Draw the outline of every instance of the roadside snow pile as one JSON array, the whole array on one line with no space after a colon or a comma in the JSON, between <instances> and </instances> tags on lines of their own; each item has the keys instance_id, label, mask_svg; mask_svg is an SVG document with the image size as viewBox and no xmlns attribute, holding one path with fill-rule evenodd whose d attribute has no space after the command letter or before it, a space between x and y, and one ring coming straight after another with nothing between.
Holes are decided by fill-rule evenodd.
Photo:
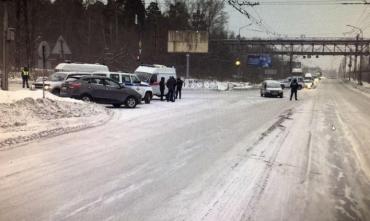
<instances>
[{"instance_id":1,"label":"roadside snow pile","mask_svg":"<svg viewBox=\"0 0 370 221\"><path fill-rule=\"evenodd\" d=\"M184 88L193 89L204 89L219 90L223 91L230 90L244 90L249 89L256 88L255 86L248 82L228 82L207 80L195 79L185 79L185 83Z\"/></svg>"},{"instance_id":2,"label":"roadside snow pile","mask_svg":"<svg viewBox=\"0 0 370 221\"><path fill-rule=\"evenodd\" d=\"M354 80L348 81L349 80L344 80L345 84L346 83L350 82L348 83L353 87L347 87L353 90L355 89L359 92L368 97L370 97L370 84L366 82L362 82L363 84L362 86L358 85L358 82Z\"/></svg>"},{"instance_id":3,"label":"roadside snow pile","mask_svg":"<svg viewBox=\"0 0 370 221\"><path fill-rule=\"evenodd\" d=\"M23 98L26 94L22 89L21 91L9 92L0 91L0 148L23 143L31 141L39 138L58 135L75 131L99 125L110 119L111 111L99 105L87 103L71 99L65 99L54 96L48 93L46 99L39 98L39 92L34 92L26 91L29 97Z\"/></svg>"}]
</instances>

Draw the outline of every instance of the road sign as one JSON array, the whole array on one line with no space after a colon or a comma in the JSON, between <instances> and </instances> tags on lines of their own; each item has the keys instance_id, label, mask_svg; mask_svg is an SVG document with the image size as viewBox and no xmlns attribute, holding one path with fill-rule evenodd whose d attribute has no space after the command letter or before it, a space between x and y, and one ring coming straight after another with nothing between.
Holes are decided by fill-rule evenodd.
<instances>
[{"instance_id":1,"label":"road sign","mask_svg":"<svg viewBox=\"0 0 370 221\"><path fill-rule=\"evenodd\" d=\"M52 54L56 54L61 56L59 57L64 57L64 55L72 54L70 48L69 49L68 45L62 36L59 36L59 37L52 51Z\"/></svg>"},{"instance_id":2,"label":"road sign","mask_svg":"<svg viewBox=\"0 0 370 221\"><path fill-rule=\"evenodd\" d=\"M49 45L46 41L42 41L42 43L41 41L38 47L38 53L39 57L41 57L42 59L43 55L43 46L44 48L44 55L46 58L49 57L50 53L50 49Z\"/></svg>"},{"instance_id":3,"label":"road sign","mask_svg":"<svg viewBox=\"0 0 370 221\"><path fill-rule=\"evenodd\" d=\"M271 67L272 61L270 56L268 55L248 55L248 62L247 60L248 65L258 67L266 68Z\"/></svg>"},{"instance_id":4,"label":"road sign","mask_svg":"<svg viewBox=\"0 0 370 221\"><path fill-rule=\"evenodd\" d=\"M204 31L168 31L168 52L171 53L208 53L208 32Z\"/></svg>"}]
</instances>

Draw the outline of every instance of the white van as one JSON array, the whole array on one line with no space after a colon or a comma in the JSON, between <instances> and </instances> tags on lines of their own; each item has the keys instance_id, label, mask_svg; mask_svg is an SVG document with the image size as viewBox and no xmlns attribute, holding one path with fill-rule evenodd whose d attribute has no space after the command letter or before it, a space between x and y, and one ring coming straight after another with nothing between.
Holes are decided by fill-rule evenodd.
<instances>
[{"instance_id":1,"label":"white van","mask_svg":"<svg viewBox=\"0 0 370 221\"><path fill-rule=\"evenodd\" d=\"M153 93L152 87L148 84L144 82L141 82L141 81L136 74L119 72L109 72L100 71L96 72L93 72L93 75L98 76L102 76L110 78L129 88L131 88L137 91L142 97L144 102L146 103L150 103L151 99L152 99Z\"/></svg>"},{"instance_id":2,"label":"white van","mask_svg":"<svg viewBox=\"0 0 370 221\"><path fill-rule=\"evenodd\" d=\"M153 94L159 96L160 96L160 94L159 83L162 77L164 77L166 83L170 76L177 78L176 71L177 70L173 67L167 67L163 65L141 65L135 70L135 74L143 81L150 84L149 85L153 87ZM165 90L165 95L167 92L167 87Z\"/></svg>"},{"instance_id":3,"label":"white van","mask_svg":"<svg viewBox=\"0 0 370 221\"><path fill-rule=\"evenodd\" d=\"M109 70L107 66L106 65L96 64L78 63L59 63L55 68L55 72L93 72L100 71L109 72Z\"/></svg>"}]
</instances>

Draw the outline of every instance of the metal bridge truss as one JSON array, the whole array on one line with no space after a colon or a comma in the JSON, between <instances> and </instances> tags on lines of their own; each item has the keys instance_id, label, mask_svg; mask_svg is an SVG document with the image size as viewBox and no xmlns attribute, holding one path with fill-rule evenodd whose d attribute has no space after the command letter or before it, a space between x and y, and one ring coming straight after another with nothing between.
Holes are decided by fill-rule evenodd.
<instances>
[{"instance_id":1,"label":"metal bridge truss","mask_svg":"<svg viewBox=\"0 0 370 221\"><path fill-rule=\"evenodd\" d=\"M211 40L210 44L219 44L226 45L231 48L231 50L245 54L263 54L290 55L300 55L317 56L321 55L338 56L366 56L370 55L370 39L345 39L341 38L335 39L308 39L257 39L229 40L231 39L223 40L224 39L216 40Z\"/></svg>"}]
</instances>

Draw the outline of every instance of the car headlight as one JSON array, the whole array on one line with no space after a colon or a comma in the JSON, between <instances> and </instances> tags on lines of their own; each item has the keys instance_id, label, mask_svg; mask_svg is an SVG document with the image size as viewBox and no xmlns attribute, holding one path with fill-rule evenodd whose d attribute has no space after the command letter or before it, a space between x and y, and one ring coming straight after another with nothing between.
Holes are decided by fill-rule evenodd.
<instances>
[{"instance_id":1,"label":"car headlight","mask_svg":"<svg viewBox=\"0 0 370 221\"><path fill-rule=\"evenodd\" d=\"M49 90L51 88L47 85L45 86L44 87L45 90Z\"/></svg>"}]
</instances>

